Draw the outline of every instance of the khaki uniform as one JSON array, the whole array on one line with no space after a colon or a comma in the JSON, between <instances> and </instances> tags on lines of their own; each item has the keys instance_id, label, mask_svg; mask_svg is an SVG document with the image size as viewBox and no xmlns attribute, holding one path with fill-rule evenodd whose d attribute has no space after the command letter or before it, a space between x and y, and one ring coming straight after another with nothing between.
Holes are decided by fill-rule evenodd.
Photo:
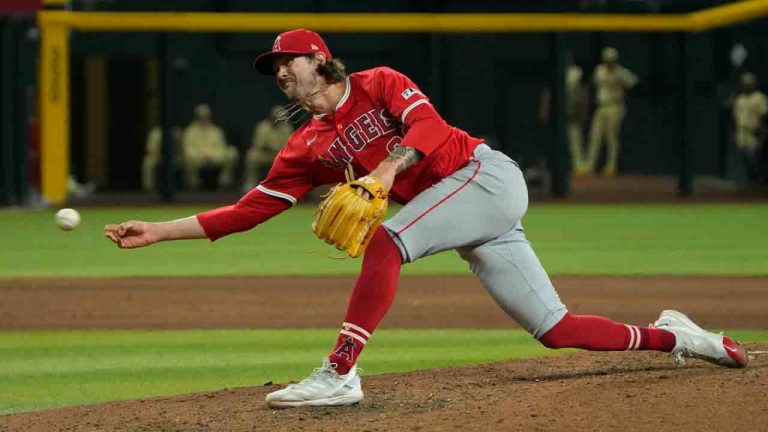
<instances>
[{"instance_id":1,"label":"khaki uniform","mask_svg":"<svg viewBox=\"0 0 768 432\"><path fill-rule=\"evenodd\" d=\"M249 190L257 185L266 168L270 167L277 154L285 145L293 131L293 129L289 124L282 122L275 124L271 118L260 121L254 129L252 139L252 145L247 151L245 163L245 184L244 188Z\"/></svg>"},{"instance_id":2,"label":"khaki uniform","mask_svg":"<svg viewBox=\"0 0 768 432\"><path fill-rule=\"evenodd\" d=\"M768 112L768 102L765 95L761 91L749 89L740 94L734 101L733 112L735 123L735 133L734 140L745 170L743 180L747 183L754 181L761 181L762 175L759 160L759 150L762 143L760 133L763 118Z\"/></svg>"},{"instance_id":3,"label":"khaki uniform","mask_svg":"<svg viewBox=\"0 0 768 432\"><path fill-rule=\"evenodd\" d=\"M223 131L217 126L213 124L203 125L194 120L185 130L183 136L183 156L185 179L189 188L194 190L198 188L200 183L199 170L205 166L221 167L218 182L219 187L227 187L232 185L234 173L238 157L238 152L236 148L227 145Z\"/></svg>"},{"instance_id":4,"label":"khaki uniform","mask_svg":"<svg viewBox=\"0 0 768 432\"><path fill-rule=\"evenodd\" d=\"M145 154L142 164L142 186L144 191L154 191L156 187L157 170L162 159L162 141L163 133L161 127L157 126L151 129L147 137L145 147ZM174 155L174 170L179 162L183 158L178 154L182 131L178 126L172 129L173 138L172 147Z\"/></svg>"},{"instance_id":5,"label":"khaki uniform","mask_svg":"<svg viewBox=\"0 0 768 432\"><path fill-rule=\"evenodd\" d=\"M586 163L586 169L593 172L603 141L607 141L607 160L604 174L611 175L615 174L620 146L619 135L625 113L624 94L626 89L631 88L638 82L635 75L625 68L617 64L611 70L603 63L595 69L593 81L597 91L597 108L594 114L591 126L589 151Z\"/></svg>"},{"instance_id":6,"label":"khaki uniform","mask_svg":"<svg viewBox=\"0 0 768 432\"><path fill-rule=\"evenodd\" d=\"M768 113L768 100L762 92L756 90L748 94L744 93L740 94L734 101L733 114L735 122L735 144L740 151L754 152L758 149L760 143L757 133L761 125L762 117Z\"/></svg>"},{"instance_id":7,"label":"khaki uniform","mask_svg":"<svg viewBox=\"0 0 768 432\"><path fill-rule=\"evenodd\" d=\"M161 159L162 154L161 150L162 142L162 129L159 127L153 127L150 131L147 137L145 148L145 155L142 164L142 186L144 191L154 191L156 186L156 171Z\"/></svg>"},{"instance_id":8,"label":"khaki uniform","mask_svg":"<svg viewBox=\"0 0 768 432\"><path fill-rule=\"evenodd\" d=\"M589 91L587 85L581 82L581 70L578 68L569 68L566 78L566 108L567 130L569 146L571 154L572 168L573 172L580 174L585 173L587 168L584 153L583 128L588 116L589 104Z\"/></svg>"}]
</instances>

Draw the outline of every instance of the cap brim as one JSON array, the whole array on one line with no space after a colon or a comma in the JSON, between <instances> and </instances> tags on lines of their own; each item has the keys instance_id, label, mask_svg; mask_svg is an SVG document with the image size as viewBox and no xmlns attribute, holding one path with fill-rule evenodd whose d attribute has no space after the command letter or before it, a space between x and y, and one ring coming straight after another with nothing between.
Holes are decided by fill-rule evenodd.
<instances>
[{"instance_id":1,"label":"cap brim","mask_svg":"<svg viewBox=\"0 0 768 432\"><path fill-rule=\"evenodd\" d=\"M292 51L280 51L278 52L270 51L261 54L254 59L253 66L258 72L264 75L275 75L273 67L273 61L274 57L278 55L285 54L304 55L309 53L304 52Z\"/></svg>"}]
</instances>

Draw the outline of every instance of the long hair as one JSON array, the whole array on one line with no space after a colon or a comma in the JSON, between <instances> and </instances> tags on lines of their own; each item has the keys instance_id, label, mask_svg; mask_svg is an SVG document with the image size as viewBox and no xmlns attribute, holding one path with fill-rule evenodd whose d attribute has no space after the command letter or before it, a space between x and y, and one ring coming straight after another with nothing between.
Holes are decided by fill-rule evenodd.
<instances>
[{"instance_id":1,"label":"long hair","mask_svg":"<svg viewBox=\"0 0 768 432\"><path fill-rule=\"evenodd\" d=\"M346 80L347 76L346 67L341 59L335 58L323 64L318 65L317 71L319 75L323 76L327 84L334 84Z\"/></svg>"}]
</instances>

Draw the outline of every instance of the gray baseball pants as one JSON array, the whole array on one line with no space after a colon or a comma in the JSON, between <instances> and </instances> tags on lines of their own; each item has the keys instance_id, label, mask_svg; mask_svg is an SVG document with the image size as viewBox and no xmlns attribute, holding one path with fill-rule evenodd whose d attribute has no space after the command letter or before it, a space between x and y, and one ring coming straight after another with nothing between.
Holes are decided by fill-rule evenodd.
<instances>
[{"instance_id":1,"label":"gray baseball pants","mask_svg":"<svg viewBox=\"0 0 768 432\"><path fill-rule=\"evenodd\" d=\"M404 263L412 262L422 257L451 249L456 249L496 302L507 314L538 339L560 321L567 311L554 289L549 278L525 236L521 221L528 207L528 192L522 173L516 163L504 154L482 144L477 147L469 164L421 193L383 224L399 248Z\"/></svg>"}]
</instances>

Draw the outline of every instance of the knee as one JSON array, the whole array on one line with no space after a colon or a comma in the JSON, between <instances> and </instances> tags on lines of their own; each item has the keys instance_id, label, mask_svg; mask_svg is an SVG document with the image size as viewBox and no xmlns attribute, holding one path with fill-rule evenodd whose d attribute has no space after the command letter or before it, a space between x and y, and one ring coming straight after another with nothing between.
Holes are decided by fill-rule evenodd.
<instances>
[{"instance_id":1,"label":"knee","mask_svg":"<svg viewBox=\"0 0 768 432\"><path fill-rule=\"evenodd\" d=\"M402 263L400 250L394 240L386 229L380 225L373 234L366 248L366 257L369 252L376 254L379 259L390 258L400 264Z\"/></svg>"},{"instance_id":2,"label":"knee","mask_svg":"<svg viewBox=\"0 0 768 432\"><path fill-rule=\"evenodd\" d=\"M577 322L570 313L567 313L555 326L539 338L539 342L546 347L552 349L559 349L573 347L577 345L577 341L575 339L579 334Z\"/></svg>"},{"instance_id":3,"label":"knee","mask_svg":"<svg viewBox=\"0 0 768 432\"><path fill-rule=\"evenodd\" d=\"M565 344L563 340L559 338L551 331L539 338L539 342L544 346L551 349L557 349L568 348L567 344Z\"/></svg>"},{"instance_id":4,"label":"knee","mask_svg":"<svg viewBox=\"0 0 768 432\"><path fill-rule=\"evenodd\" d=\"M373 234L368 244L369 248L380 248L384 247L389 249L396 246L393 240L387 231L384 227L380 225L376 229Z\"/></svg>"}]
</instances>

